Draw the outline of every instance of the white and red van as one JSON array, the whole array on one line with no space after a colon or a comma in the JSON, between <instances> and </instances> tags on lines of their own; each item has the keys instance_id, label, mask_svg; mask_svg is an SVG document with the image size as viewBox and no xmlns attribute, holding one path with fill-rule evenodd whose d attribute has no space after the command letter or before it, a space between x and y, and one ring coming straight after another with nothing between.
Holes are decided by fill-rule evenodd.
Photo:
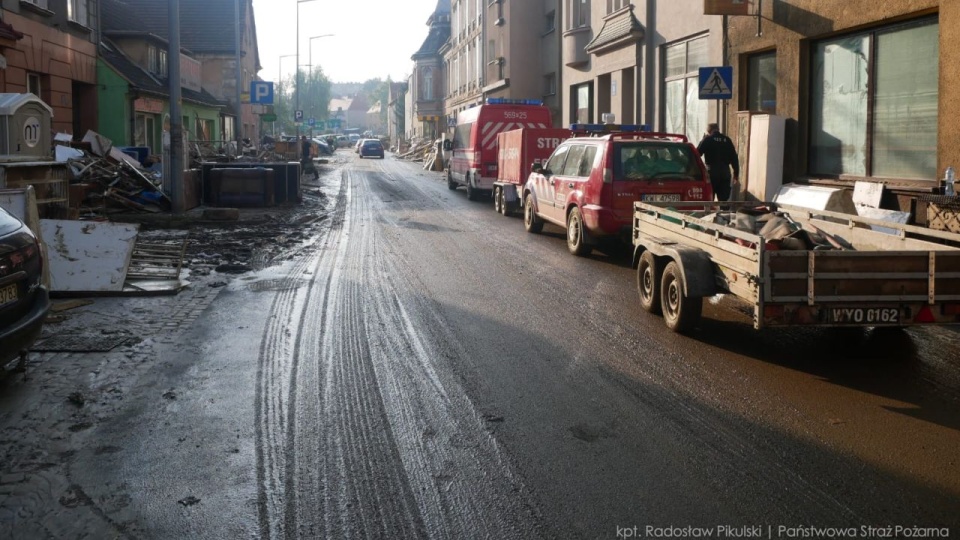
<instances>
[{"instance_id":1,"label":"white and red van","mask_svg":"<svg viewBox=\"0 0 960 540\"><path fill-rule=\"evenodd\" d=\"M452 154L447 171L448 188L453 190L462 185L466 187L468 200L478 200L481 193L489 194L493 189L498 170L498 134L505 131L523 128L549 128L552 124L550 110L538 100L515 100L499 99L488 99L487 103L459 112L452 142Z\"/></svg>"}]
</instances>

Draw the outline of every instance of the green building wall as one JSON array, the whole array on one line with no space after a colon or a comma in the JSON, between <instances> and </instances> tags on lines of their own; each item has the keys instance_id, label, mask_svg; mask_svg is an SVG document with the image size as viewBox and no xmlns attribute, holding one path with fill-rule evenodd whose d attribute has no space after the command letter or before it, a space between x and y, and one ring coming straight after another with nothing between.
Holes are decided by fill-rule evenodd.
<instances>
[{"instance_id":1,"label":"green building wall","mask_svg":"<svg viewBox=\"0 0 960 540\"><path fill-rule=\"evenodd\" d=\"M118 75L111 67L102 60L97 60L98 99L98 132L120 146L127 146L131 139L130 106L129 83Z\"/></svg>"},{"instance_id":2,"label":"green building wall","mask_svg":"<svg viewBox=\"0 0 960 540\"><path fill-rule=\"evenodd\" d=\"M117 74L115 70L102 60L98 60L97 71L99 86L98 100L99 104L99 133L108 138L117 146L128 146L133 144L131 110L131 101L134 97L130 91L130 84ZM220 140L220 107L209 107L187 102L182 105L182 114L184 121L184 129L188 130L191 141L197 137L197 119L212 121L213 128L210 138ZM163 113L156 116L154 140L162 142L163 121L169 114L169 100L158 96L150 96L164 101Z\"/></svg>"}]
</instances>

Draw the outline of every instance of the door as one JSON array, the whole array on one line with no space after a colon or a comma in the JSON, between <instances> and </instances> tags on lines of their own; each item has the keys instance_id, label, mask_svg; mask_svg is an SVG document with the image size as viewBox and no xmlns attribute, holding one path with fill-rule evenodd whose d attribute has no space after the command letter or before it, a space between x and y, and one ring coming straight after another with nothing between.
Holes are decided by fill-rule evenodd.
<instances>
[{"instance_id":1,"label":"door","mask_svg":"<svg viewBox=\"0 0 960 540\"><path fill-rule=\"evenodd\" d=\"M559 177L562 173L571 145L560 145L549 159L544 167L544 174L536 175L534 188L536 192L538 213L547 220L562 223L557 220L556 200L556 187Z\"/></svg>"}]
</instances>

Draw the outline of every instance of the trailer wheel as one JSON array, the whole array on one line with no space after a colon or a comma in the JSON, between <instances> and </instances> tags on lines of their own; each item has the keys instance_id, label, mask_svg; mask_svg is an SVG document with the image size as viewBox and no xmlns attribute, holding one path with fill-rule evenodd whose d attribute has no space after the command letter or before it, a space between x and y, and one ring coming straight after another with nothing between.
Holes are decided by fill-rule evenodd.
<instances>
[{"instance_id":1,"label":"trailer wheel","mask_svg":"<svg viewBox=\"0 0 960 540\"><path fill-rule=\"evenodd\" d=\"M586 256L592 251L592 247L587 243L586 234L581 214L578 207L573 207L567 217L567 242L570 253L576 256Z\"/></svg>"},{"instance_id":2,"label":"trailer wheel","mask_svg":"<svg viewBox=\"0 0 960 540\"><path fill-rule=\"evenodd\" d=\"M505 190L501 188L499 192L499 209L500 213L504 216L510 216L510 209L509 209L505 194Z\"/></svg>"},{"instance_id":3,"label":"trailer wheel","mask_svg":"<svg viewBox=\"0 0 960 540\"><path fill-rule=\"evenodd\" d=\"M637 284L641 307L646 311L658 315L662 313L661 298L661 290L660 288L662 276L655 257L650 251L645 251L642 255L639 262L637 270Z\"/></svg>"},{"instance_id":4,"label":"trailer wheel","mask_svg":"<svg viewBox=\"0 0 960 540\"><path fill-rule=\"evenodd\" d=\"M458 186L458 184L453 180L452 175L450 170L448 168L447 173L448 190L456 190Z\"/></svg>"},{"instance_id":5,"label":"trailer wheel","mask_svg":"<svg viewBox=\"0 0 960 540\"><path fill-rule=\"evenodd\" d=\"M498 213L502 213L502 204L503 200L502 195L502 190L499 186L495 186L493 192L494 203L495 211Z\"/></svg>"},{"instance_id":6,"label":"trailer wheel","mask_svg":"<svg viewBox=\"0 0 960 540\"><path fill-rule=\"evenodd\" d=\"M665 323L672 331L680 333L690 330L699 322L702 312L702 297L685 297L680 269L676 262L671 261L664 270L661 285L661 306Z\"/></svg>"},{"instance_id":7,"label":"trailer wheel","mask_svg":"<svg viewBox=\"0 0 960 540\"><path fill-rule=\"evenodd\" d=\"M542 231L543 225L543 221L535 213L532 194L528 193L525 198L524 209L524 226L526 231L530 233L538 233Z\"/></svg>"}]
</instances>

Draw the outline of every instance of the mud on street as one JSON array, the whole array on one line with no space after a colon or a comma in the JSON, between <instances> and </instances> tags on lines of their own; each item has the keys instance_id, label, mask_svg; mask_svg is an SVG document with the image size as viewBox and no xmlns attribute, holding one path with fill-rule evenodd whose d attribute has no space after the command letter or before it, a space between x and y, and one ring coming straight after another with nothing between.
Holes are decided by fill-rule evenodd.
<instances>
[{"instance_id":1,"label":"mud on street","mask_svg":"<svg viewBox=\"0 0 960 540\"><path fill-rule=\"evenodd\" d=\"M338 192L344 167L352 158L340 151L318 167L322 178L302 177L303 203L260 209L241 209L239 222L206 222L197 210L183 219L150 219L150 214L130 217L142 219L141 236L155 243L178 242L189 237L182 277L188 285L175 296L111 297L80 299L57 299L37 346L72 349L68 352L32 352L25 373L5 371L0 382L0 538L70 538L153 537L146 528L114 522L107 515L130 504L123 485L107 486L107 494L92 498L74 479L74 470L85 467L84 459L99 459L125 449L100 443L88 434L97 427L109 426L132 401L127 397L138 380L165 359L157 353L158 345L176 346L184 329L191 326L228 283L252 271L269 268L313 249L318 230L327 227L332 197ZM153 402L158 414L177 401L178 388L157 388L159 399ZM187 492L173 503L183 508L201 502ZM192 439L186 433L175 440L179 445L188 445ZM59 311L55 305L77 306Z\"/></svg>"},{"instance_id":2,"label":"mud on street","mask_svg":"<svg viewBox=\"0 0 960 540\"><path fill-rule=\"evenodd\" d=\"M800 330L754 331L740 305L713 299L697 332L677 336L638 306L629 253L602 250L587 257L570 257L562 230L547 226L539 236L525 233L521 218L499 216L488 201L470 202L462 189L450 190L443 175L400 160L361 160L341 149L316 184L304 183L305 203L300 207L245 212L237 225L194 223L188 228L146 227L154 239L190 237L188 287L175 296L106 298L56 313L46 332L74 336L78 352L35 352L25 374L10 373L0 387L0 538L617 538L629 531L694 531L774 531L773 539L810 532L802 527L944 527L957 534L960 489L956 449L960 443L960 332L956 327L910 329L903 332Z\"/></svg>"}]
</instances>

